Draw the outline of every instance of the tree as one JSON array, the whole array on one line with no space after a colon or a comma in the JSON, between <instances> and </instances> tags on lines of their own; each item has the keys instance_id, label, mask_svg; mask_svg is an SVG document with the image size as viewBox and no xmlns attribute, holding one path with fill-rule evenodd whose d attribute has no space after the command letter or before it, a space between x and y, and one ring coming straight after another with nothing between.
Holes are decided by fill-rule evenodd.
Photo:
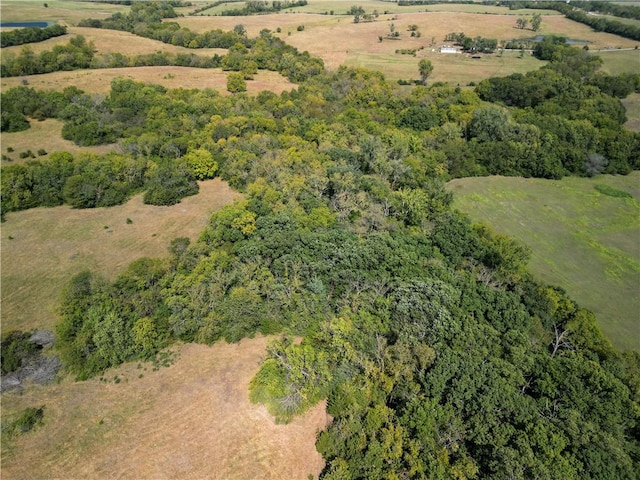
<instances>
[{"instance_id":1,"label":"tree","mask_svg":"<svg viewBox=\"0 0 640 480\"><path fill-rule=\"evenodd\" d=\"M245 92L247 88L246 82L242 73L233 72L228 74L227 81L227 90L232 93L236 93Z\"/></svg>"},{"instance_id":2,"label":"tree","mask_svg":"<svg viewBox=\"0 0 640 480\"><path fill-rule=\"evenodd\" d=\"M516 20L516 24L517 28L522 29L523 29L527 26L528 22L529 21L525 18L521 17Z\"/></svg>"},{"instance_id":3,"label":"tree","mask_svg":"<svg viewBox=\"0 0 640 480\"><path fill-rule=\"evenodd\" d=\"M540 28L542 21L542 17L540 13L535 13L530 21L532 30L537 32Z\"/></svg>"},{"instance_id":4,"label":"tree","mask_svg":"<svg viewBox=\"0 0 640 480\"><path fill-rule=\"evenodd\" d=\"M359 23L360 21L360 17L365 14L365 9L361 6L353 5L349 10L347 13L354 16L354 23Z\"/></svg>"},{"instance_id":5,"label":"tree","mask_svg":"<svg viewBox=\"0 0 640 480\"><path fill-rule=\"evenodd\" d=\"M426 85L428 77L429 77L433 70L433 66L430 60L425 59L421 59L419 63L419 72L421 81L423 85Z\"/></svg>"}]
</instances>

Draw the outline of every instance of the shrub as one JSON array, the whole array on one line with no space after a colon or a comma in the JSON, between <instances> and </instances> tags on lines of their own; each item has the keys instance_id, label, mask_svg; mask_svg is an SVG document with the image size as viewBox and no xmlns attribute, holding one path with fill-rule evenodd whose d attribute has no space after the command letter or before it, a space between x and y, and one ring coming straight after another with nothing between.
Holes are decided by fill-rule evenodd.
<instances>
[{"instance_id":1,"label":"shrub","mask_svg":"<svg viewBox=\"0 0 640 480\"><path fill-rule=\"evenodd\" d=\"M3 375L15 371L22 366L22 360L35 353L38 349L37 345L28 341L31 336L31 332L11 331L0 343L0 357L1 365L0 370Z\"/></svg>"},{"instance_id":2,"label":"shrub","mask_svg":"<svg viewBox=\"0 0 640 480\"><path fill-rule=\"evenodd\" d=\"M44 415L44 405L39 408L28 407L21 413L17 419L2 427L3 433L11 436L18 434L26 433L32 430L37 426L43 424L42 420Z\"/></svg>"}]
</instances>

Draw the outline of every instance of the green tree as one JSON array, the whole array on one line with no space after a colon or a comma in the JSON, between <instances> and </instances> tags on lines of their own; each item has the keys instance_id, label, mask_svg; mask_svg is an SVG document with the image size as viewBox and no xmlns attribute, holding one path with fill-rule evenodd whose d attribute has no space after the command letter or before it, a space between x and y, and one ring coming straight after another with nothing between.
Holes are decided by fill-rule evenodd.
<instances>
[{"instance_id":1,"label":"green tree","mask_svg":"<svg viewBox=\"0 0 640 480\"><path fill-rule=\"evenodd\" d=\"M516 20L516 24L517 28L522 29L526 28L527 24L529 23L528 19L521 17Z\"/></svg>"},{"instance_id":2,"label":"green tree","mask_svg":"<svg viewBox=\"0 0 640 480\"><path fill-rule=\"evenodd\" d=\"M423 85L426 85L428 77L430 76L433 70L433 66L430 60L425 59L421 59L418 65L420 78Z\"/></svg>"},{"instance_id":3,"label":"green tree","mask_svg":"<svg viewBox=\"0 0 640 480\"><path fill-rule=\"evenodd\" d=\"M246 82L242 73L232 72L227 75L227 91L232 93L236 93L245 92L247 88Z\"/></svg>"},{"instance_id":4,"label":"green tree","mask_svg":"<svg viewBox=\"0 0 640 480\"><path fill-rule=\"evenodd\" d=\"M532 30L537 32L540 29L542 21L542 15L539 13L534 13L532 17L531 22L530 20Z\"/></svg>"}]
</instances>

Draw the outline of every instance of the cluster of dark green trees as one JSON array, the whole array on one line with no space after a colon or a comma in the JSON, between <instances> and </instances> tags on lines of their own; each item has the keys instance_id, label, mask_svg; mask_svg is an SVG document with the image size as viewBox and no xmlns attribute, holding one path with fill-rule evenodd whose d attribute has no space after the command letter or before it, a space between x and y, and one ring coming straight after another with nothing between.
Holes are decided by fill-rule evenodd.
<instances>
[{"instance_id":1,"label":"cluster of dark green trees","mask_svg":"<svg viewBox=\"0 0 640 480\"><path fill-rule=\"evenodd\" d=\"M550 177L606 171L621 174L640 167L640 136L624 129L620 102L597 87L597 61L565 54L538 73L483 82L475 92L440 84L395 91L380 73L348 68L310 74L291 93L223 96L209 90L171 90L124 80L114 81L110 95L100 102L72 88L58 93L39 93L23 87L3 92L2 103L14 123L36 115L64 119L67 138L118 140L124 153L103 158L60 153L26 165L2 167L2 204L28 208L21 197L54 198L59 202L95 198L94 180L102 179L111 199L127 181L155 197L164 193L153 185L218 175L244 194L244 199L215 213L196 243L180 237L172 242L167 258L137 260L112 283L86 271L74 278L62 293L56 345L67 368L81 380L132 359L151 358L173 341L234 341L256 334L285 334L270 346L268 356L251 385L252 400L263 402L284 422L324 398L334 420L316 442L327 463L322 479L418 478L485 478L632 479L640 475L640 354L617 352L598 330L594 316L574 303L559 289L540 284L527 272L528 249L453 210L443 181L453 176L493 173ZM279 45L264 35L244 50L238 47L234 55L270 58Z\"/></svg>"},{"instance_id":2,"label":"cluster of dark green trees","mask_svg":"<svg viewBox=\"0 0 640 480\"><path fill-rule=\"evenodd\" d=\"M498 43L496 39L492 39L484 38L479 36L474 38L468 36L462 32L459 33L453 32L446 35L445 40L447 42L451 42L462 47L463 51L474 53L476 52L483 53L493 53L496 49Z\"/></svg>"},{"instance_id":3,"label":"cluster of dark green trees","mask_svg":"<svg viewBox=\"0 0 640 480\"><path fill-rule=\"evenodd\" d=\"M55 24L46 28L30 27L9 30L0 32L0 47L6 47L38 42L51 38L66 34L67 30L65 26Z\"/></svg>"},{"instance_id":4,"label":"cluster of dark green trees","mask_svg":"<svg viewBox=\"0 0 640 480\"><path fill-rule=\"evenodd\" d=\"M216 68L221 66L222 57L216 54L212 56L201 56L191 53L172 53L157 51L153 53L128 56L118 52L96 55L92 42L87 43L82 34L71 38L68 44L56 46L50 51L44 51L37 55L28 47L24 47L19 55L10 53L4 56L0 69L0 76L5 77L40 74L66 70L134 67L147 66L179 66L199 68Z\"/></svg>"},{"instance_id":5,"label":"cluster of dark green trees","mask_svg":"<svg viewBox=\"0 0 640 480\"><path fill-rule=\"evenodd\" d=\"M242 8L226 10L219 13L219 15L226 16L241 16L261 14L274 13L278 12L282 10L297 7L307 6L307 0L286 0L282 1L278 0L274 0L270 2L261 0L250 0L245 2Z\"/></svg>"}]
</instances>

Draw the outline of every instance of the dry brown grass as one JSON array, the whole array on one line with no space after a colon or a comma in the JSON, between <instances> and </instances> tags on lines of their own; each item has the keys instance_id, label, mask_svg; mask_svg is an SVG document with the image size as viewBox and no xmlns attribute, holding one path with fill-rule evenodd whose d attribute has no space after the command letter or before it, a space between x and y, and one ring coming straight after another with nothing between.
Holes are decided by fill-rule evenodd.
<instances>
[{"instance_id":1,"label":"dry brown grass","mask_svg":"<svg viewBox=\"0 0 640 480\"><path fill-rule=\"evenodd\" d=\"M22 84L22 79L26 79L32 88L47 90L60 90L69 85L73 85L90 94L106 95L110 90L111 81L116 78L128 78L140 82L159 84L169 88L209 88L217 90L221 93L226 95L227 73L219 69L204 69L188 67L161 66L159 67L141 67L70 71L20 77L2 78L1 83L2 89L18 86ZM247 80L247 91L249 95L255 95L263 90L270 90L277 94L298 87L276 72L259 71L253 80Z\"/></svg>"},{"instance_id":2,"label":"dry brown grass","mask_svg":"<svg viewBox=\"0 0 640 480\"><path fill-rule=\"evenodd\" d=\"M1 268L2 278L2 330L7 331L14 329L28 330L38 328L52 329L56 321L55 311L61 290L71 277L87 268L113 278L135 259L146 256L151 257L165 256L171 240L177 237L197 238L209 219L211 213L240 196L221 181L215 179L200 183L200 194L182 200L180 204L169 207L150 206L142 204L142 195L138 195L124 205L105 208L75 210L68 207L40 208L8 214L6 222L2 224ZM133 221L130 225L125 222L128 217Z\"/></svg>"},{"instance_id":3,"label":"dry brown grass","mask_svg":"<svg viewBox=\"0 0 640 480\"><path fill-rule=\"evenodd\" d=\"M41 157L35 157L38 159L47 158L49 153L57 151L66 151L75 154L81 151L100 154L104 154L117 148L115 145L104 145L92 147L79 147L72 142L62 138L61 133L63 122L55 119L49 119L42 121L33 120L30 120L31 127L27 130L20 132L14 132L8 133L4 131L1 135L1 143L2 153L8 156L12 161L2 161L2 166L12 165L22 163L33 159L20 159L19 154L28 150L32 150L35 155L39 149L44 149L48 154ZM6 151L10 147L14 149L13 154Z\"/></svg>"},{"instance_id":4,"label":"dry brown grass","mask_svg":"<svg viewBox=\"0 0 640 480\"><path fill-rule=\"evenodd\" d=\"M121 53L128 56L153 53L159 51L163 51L171 53L193 53L203 56L223 55L227 53L227 49L212 48L200 49L195 50L163 43L159 41L137 36L131 33L113 30L78 27L69 27L66 35L55 37L38 43L28 44L30 48L36 53L51 49L56 45L66 45L73 36L82 35L89 42L93 42L96 54ZM14 46L2 49L2 55L10 53L18 55L24 46Z\"/></svg>"},{"instance_id":5,"label":"dry brown grass","mask_svg":"<svg viewBox=\"0 0 640 480\"><path fill-rule=\"evenodd\" d=\"M438 46L442 45L447 34L453 32L462 32L471 37L480 36L502 40L531 37L540 34L551 34L564 35L569 38L589 41L592 49L611 47L632 48L637 42L613 35L593 31L590 27L569 20L560 15L544 15L540 32L516 29L514 15L492 15L454 12L422 12L380 16L377 22L354 24L351 17L308 14L279 14L244 17L187 17L176 20L182 25L199 32L220 28L227 30L238 24L244 25L250 36L256 36L263 27L275 31L277 27L281 27L280 37L301 51L307 51L322 58L328 68L335 69L344 63L378 69L386 73L385 62L391 64L392 70L399 63L405 62L408 66L396 70L390 77L403 77L417 69L417 59L411 64L411 57L399 60L394 53L396 49L410 49L427 46L423 53L429 51L432 37ZM525 65L514 58L512 64L499 68L507 74L517 71L526 71L539 66ZM401 34L401 39L379 41L378 36L386 37L391 22ZM407 29L410 24L418 25L422 37L411 37ZM455 62L451 56L438 56L443 65ZM491 64L484 78L493 75L497 66ZM464 68L475 68L469 64L460 67L459 78L464 77ZM297 25L304 25L305 29L299 33L296 29ZM433 75L437 75L437 65Z\"/></svg>"},{"instance_id":6,"label":"dry brown grass","mask_svg":"<svg viewBox=\"0 0 640 480\"><path fill-rule=\"evenodd\" d=\"M268 340L264 338L244 339L238 344L219 343L210 347L193 344L177 346L178 359L172 366L153 372L148 364L139 369L132 363L110 371L104 376L112 380L116 375L124 381L118 384L101 382L97 379L84 382L67 381L46 387L32 387L23 394L9 393L3 395L3 415L29 407L45 405L45 425L8 446L3 444L2 467L3 477L9 479L87 479L96 480L122 478L133 479L219 479L304 480L310 474L317 476L325 464L315 449L315 433L326 426L329 419L322 402L287 425L276 425L264 406L250 404L248 397L248 385L263 358Z\"/></svg>"}]
</instances>

